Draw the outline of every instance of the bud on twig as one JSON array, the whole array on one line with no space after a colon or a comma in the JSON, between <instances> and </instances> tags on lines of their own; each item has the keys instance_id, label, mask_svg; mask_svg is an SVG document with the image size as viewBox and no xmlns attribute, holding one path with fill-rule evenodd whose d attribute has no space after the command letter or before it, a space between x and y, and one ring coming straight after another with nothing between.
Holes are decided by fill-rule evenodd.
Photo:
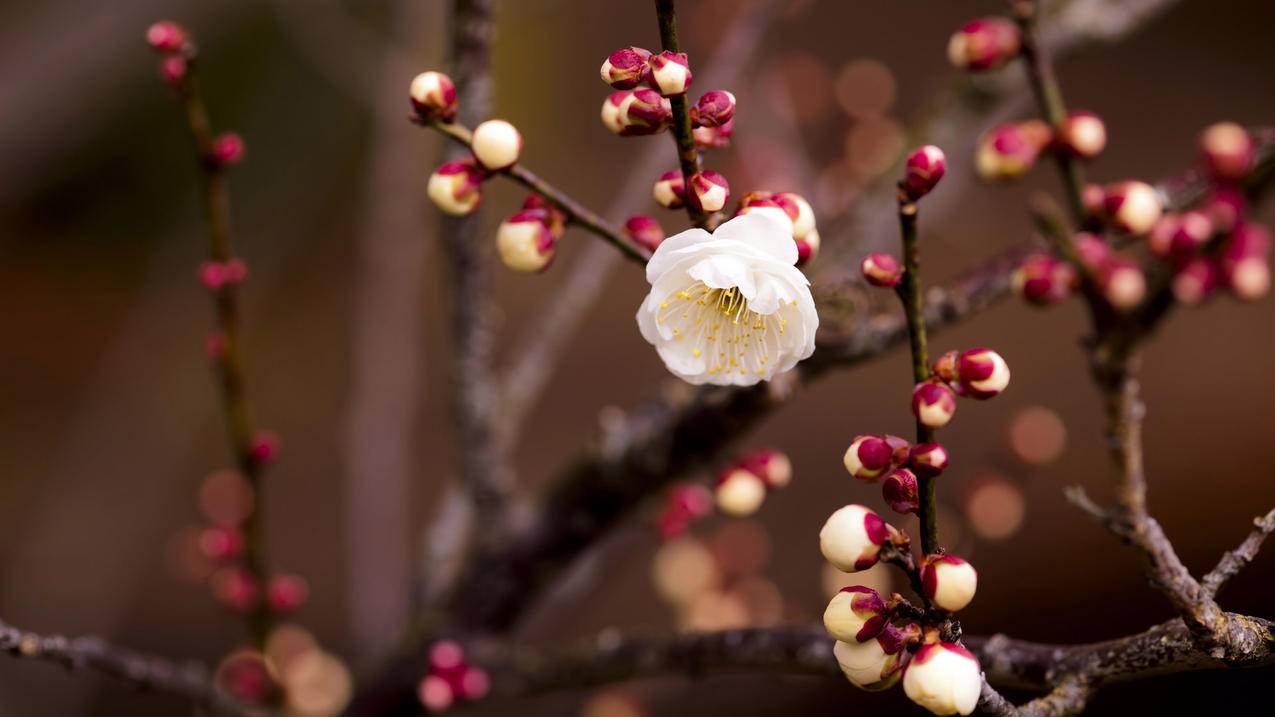
<instances>
[{"instance_id":1,"label":"bud on twig","mask_svg":"<svg viewBox=\"0 0 1275 717\"><path fill-rule=\"evenodd\" d=\"M766 496L766 485L763 479L746 469L736 466L727 469L720 474L715 489L715 501L718 508L725 514L736 517L743 517L754 514L761 506Z\"/></svg>"},{"instance_id":2,"label":"bud on twig","mask_svg":"<svg viewBox=\"0 0 1275 717\"><path fill-rule=\"evenodd\" d=\"M1155 224L1162 214L1162 208L1160 198L1156 190L1146 183L1138 181L1125 181L1107 187L1105 191L1105 213L1112 226L1118 230L1129 234L1140 235L1147 233Z\"/></svg>"},{"instance_id":3,"label":"bud on twig","mask_svg":"<svg viewBox=\"0 0 1275 717\"><path fill-rule=\"evenodd\" d=\"M908 461L908 465L917 476L929 478L937 477L947 468L949 461L948 451L939 443L927 443L919 444L911 449Z\"/></svg>"},{"instance_id":4,"label":"bud on twig","mask_svg":"<svg viewBox=\"0 0 1275 717\"><path fill-rule=\"evenodd\" d=\"M862 274L867 282L878 287L889 288L897 286L900 282L904 273L904 269L900 262L891 255L884 253L873 253L865 257L861 264Z\"/></svg>"},{"instance_id":5,"label":"bud on twig","mask_svg":"<svg viewBox=\"0 0 1275 717\"><path fill-rule=\"evenodd\" d=\"M1074 268L1070 265L1052 256L1042 254L1028 257L1012 275L1012 283L1016 292L1030 303L1038 305L1047 305L1055 303L1067 297L1070 293L1076 278Z\"/></svg>"},{"instance_id":6,"label":"bud on twig","mask_svg":"<svg viewBox=\"0 0 1275 717\"><path fill-rule=\"evenodd\" d=\"M803 267L815 258L818 254L821 243L820 235L817 230L812 230L803 237L795 240L798 250L798 259L795 266Z\"/></svg>"},{"instance_id":7,"label":"bud on twig","mask_svg":"<svg viewBox=\"0 0 1275 717\"><path fill-rule=\"evenodd\" d=\"M965 648L958 644L949 642L938 642L924 645L915 653L903 672L903 685L905 693L912 701L938 715L970 715L977 705L982 689L982 673L977 658Z\"/></svg>"},{"instance_id":8,"label":"bud on twig","mask_svg":"<svg viewBox=\"0 0 1275 717\"><path fill-rule=\"evenodd\" d=\"M786 487L792 480L792 464L787 455L779 450L764 448L750 452L739 460L740 465L761 478L769 489L776 489Z\"/></svg>"},{"instance_id":9,"label":"bud on twig","mask_svg":"<svg viewBox=\"0 0 1275 717\"><path fill-rule=\"evenodd\" d=\"M951 388L943 384L929 381L920 383L915 386L912 398L912 410L918 421L929 428L939 428L948 424L954 415L956 408L955 396Z\"/></svg>"},{"instance_id":10,"label":"bud on twig","mask_svg":"<svg viewBox=\"0 0 1275 717\"><path fill-rule=\"evenodd\" d=\"M867 691L879 691L887 689L898 682L903 664L904 646L900 631L892 625L886 624L880 634L862 643L856 642L837 641L834 645L833 652L843 673L852 684Z\"/></svg>"},{"instance_id":11,"label":"bud on twig","mask_svg":"<svg viewBox=\"0 0 1275 717\"><path fill-rule=\"evenodd\" d=\"M652 194L654 199L659 205L668 209L677 209L685 206L686 188L682 173L677 170L671 170L661 175L653 186Z\"/></svg>"},{"instance_id":12,"label":"bud on twig","mask_svg":"<svg viewBox=\"0 0 1275 717\"><path fill-rule=\"evenodd\" d=\"M283 574L272 577L267 588L267 603L273 612L281 614L291 613L302 606L309 599L309 584L305 579L297 575L289 574Z\"/></svg>"},{"instance_id":13,"label":"bud on twig","mask_svg":"<svg viewBox=\"0 0 1275 717\"><path fill-rule=\"evenodd\" d=\"M428 71L417 75L413 80L409 88L409 95L413 109L421 119L426 121L436 119L446 122L452 122L455 118L458 106L455 87L451 78L440 72Z\"/></svg>"},{"instance_id":14,"label":"bud on twig","mask_svg":"<svg viewBox=\"0 0 1275 717\"><path fill-rule=\"evenodd\" d=\"M1176 300L1185 305L1197 305L1203 302L1219 284L1220 272L1218 265L1213 261L1204 257L1195 257L1188 260L1177 269L1172 279L1171 288Z\"/></svg>"},{"instance_id":15,"label":"bud on twig","mask_svg":"<svg viewBox=\"0 0 1275 717\"><path fill-rule=\"evenodd\" d=\"M988 17L968 22L950 38L947 50L949 60L956 68L972 72L980 72L998 69L1019 53L1021 45L1020 31L1012 21L999 17Z\"/></svg>"},{"instance_id":16,"label":"bud on twig","mask_svg":"<svg viewBox=\"0 0 1275 717\"><path fill-rule=\"evenodd\" d=\"M178 88L185 80L189 71L189 64L186 58L180 55L170 55L161 59L159 66L159 76L169 87Z\"/></svg>"},{"instance_id":17,"label":"bud on twig","mask_svg":"<svg viewBox=\"0 0 1275 717\"><path fill-rule=\"evenodd\" d=\"M656 90L665 97L670 97L684 94L691 85L692 77L686 53L675 53L667 50L652 56L648 60L651 70L648 82L652 88Z\"/></svg>"},{"instance_id":18,"label":"bud on twig","mask_svg":"<svg viewBox=\"0 0 1275 717\"><path fill-rule=\"evenodd\" d=\"M1010 378L1010 371L1004 359L997 352L984 348L966 350L958 356L956 364L959 391L961 395L981 400L991 398L1002 392L1008 385Z\"/></svg>"},{"instance_id":19,"label":"bud on twig","mask_svg":"<svg viewBox=\"0 0 1275 717\"><path fill-rule=\"evenodd\" d=\"M849 573L867 569L878 562L880 549L888 537L887 526L879 515L862 505L851 504L840 508L829 517L820 531L820 548L825 559L835 567Z\"/></svg>"},{"instance_id":20,"label":"bud on twig","mask_svg":"<svg viewBox=\"0 0 1275 717\"><path fill-rule=\"evenodd\" d=\"M430 177L427 188L428 197L444 212L454 216L462 216L472 213L481 201L481 184L485 176L472 160L466 159L442 164Z\"/></svg>"},{"instance_id":21,"label":"bud on twig","mask_svg":"<svg viewBox=\"0 0 1275 717\"><path fill-rule=\"evenodd\" d=\"M926 558L921 567L921 577L926 597L937 607L949 612L956 612L967 606L972 600L977 588L977 572L968 562L954 555L931 555Z\"/></svg>"},{"instance_id":22,"label":"bud on twig","mask_svg":"<svg viewBox=\"0 0 1275 717\"><path fill-rule=\"evenodd\" d=\"M1115 308L1122 310L1131 309L1141 303L1146 294L1146 278L1140 267L1133 261L1119 257L1113 257L1100 268L1097 278L1099 287L1107 301Z\"/></svg>"},{"instance_id":23,"label":"bud on twig","mask_svg":"<svg viewBox=\"0 0 1275 717\"><path fill-rule=\"evenodd\" d=\"M843 587L830 601L823 615L823 622L828 633L837 640L856 643L864 642L878 636L888 622L889 617L885 603L877 591L861 585Z\"/></svg>"},{"instance_id":24,"label":"bud on twig","mask_svg":"<svg viewBox=\"0 0 1275 717\"><path fill-rule=\"evenodd\" d=\"M690 180L686 200L693 207L703 212L708 213L720 211L726 204L729 198L729 184L723 175L710 169L693 174Z\"/></svg>"},{"instance_id":25,"label":"bud on twig","mask_svg":"<svg viewBox=\"0 0 1275 717\"><path fill-rule=\"evenodd\" d=\"M1057 130L1057 143L1060 148L1082 159L1092 159L1098 156L1105 147L1107 139L1105 124L1097 115L1086 111L1072 111Z\"/></svg>"},{"instance_id":26,"label":"bud on twig","mask_svg":"<svg viewBox=\"0 0 1275 717\"><path fill-rule=\"evenodd\" d=\"M212 143L210 159L215 166L222 168L232 167L240 163L245 153L245 143L237 133L228 132L217 136Z\"/></svg>"},{"instance_id":27,"label":"bud on twig","mask_svg":"<svg viewBox=\"0 0 1275 717\"><path fill-rule=\"evenodd\" d=\"M516 163L522 150L522 139L520 134L512 124L504 120L486 120L473 130L471 145L473 153L479 164L489 171L500 171L510 167Z\"/></svg>"},{"instance_id":28,"label":"bud on twig","mask_svg":"<svg viewBox=\"0 0 1275 717\"><path fill-rule=\"evenodd\" d=\"M618 90L624 90L631 89L648 79L650 71L648 60L651 56L651 51L638 47L627 47L612 53L604 62L601 67L600 74L603 81Z\"/></svg>"},{"instance_id":29,"label":"bud on twig","mask_svg":"<svg viewBox=\"0 0 1275 717\"><path fill-rule=\"evenodd\" d=\"M693 127L706 127L715 128L726 124L732 120L736 106L735 96L731 92L720 90L715 90L702 95L689 112Z\"/></svg>"},{"instance_id":30,"label":"bud on twig","mask_svg":"<svg viewBox=\"0 0 1275 717\"><path fill-rule=\"evenodd\" d=\"M189 42L189 34L182 26L175 22L166 20L156 22L149 26L146 33L146 42L156 51L162 53L176 53L185 50Z\"/></svg>"},{"instance_id":31,"label":"bud on twig","mask_svg":"<svg viewBox=\"0 0 1275 717\"><path fill-rule=\"evenodd\" d=\"M698 150L728 147L733 133L733 119L717 127L697 127L692 129L692 137Z\"/></svg>"},{"instance_id":32,"label":"bud on twig","mask_svg":"<svg viewBox=\"0 0 1275 717\"><path fill-rule=\"evenodd\" d=\"M894 449L881 436L863 435L855 438L844 454L843 462L850 475L859 480L873 481L879 478L892 467Z\"/></svg>"},{"instance_id":33,"label":"bud on twig","mask_svg":"<svg viewBox=\"0 0 1275 717\"><path fill-rule=\"evenodd\" d=\"M497 246L502 262L511 269L522 272L541 272L550 265L556 253L556 242L548 224L548 211L541 209L531 209L518 213L501 223L497 231Z\"/></svg>"},{"instance_id":34,"label":"bud on twig","mask_svg":"<svg viewBox=\"0 0 1275 717\"><path fill-rule=\"evenodd\" d=\"M1255 300L1265 295L1269 290L1271 282L1269 259L1272 239L1269 231L1260 225L1252 223L1239 224L1231 233L1221 255L1221 269L1228 284L1237 297L1246 300Z\"/></svg>"},{"instance_id":35,"label":"bud on twig","mask_svg":"<svg viewBox=\"0 0 1275 717\"><path fill-rule=\"evenodd\" d=\"M997 126L987 131L980 137L976 147L975 162L976 172L982 179L990 181L1006 181L1018 179L1027 173L1033 166L1043 145L1048 143L1049 138L1037 130L1035 125L1027 123L1010 123Z\"/></svg>"},{"instance_id":36,"label":"bud on twig","mask_svg":"<svg viewBox=\"0 0 1275 717\"><path fill-rule=\"evenodd\" d=\"M919 489L917 477L912 471L906 468L899 468L890 472L882 483L882 493L884 501L896 512L902 514L915 513L919 507Z\"/></svg>"},{"instance_id":37,"label":"bud on twig","mask_svg":"<svg viewBox=\"0 0 1275 717\"><path fill-rule=\"evenodd\" d=\"M1254 142L1248 132L1241 126L1232 122L1221 122L1210 126L1202 134L1200 140L1201 154L1205 165L1216 179L1233 181L1243 179L1251 171L1256 154Z\"/></svg>"},{"instance_id":38,"label":"bud on twig","mask_svg":"<svg viewBox=\"0 0 1275 717\"><path fill-rule=\"evenodd\" d=\"M946 158L941 149L933 145L925 145L913 151L908 157L905 163L905 174L901 186L910 200L915 201L929 193L944 176L946 169Z\"/></svg>"},{"instance_id":39,"label":"bud on twig","mask_svg":"<svg viewBox=\"0 0 1275 717\"><path fill-rule=\"evenodd\" d=\"M623 229L626 236L636 244L643 247L649 251L653 252L665 238L665 233L658 221L648 215L635 215L626 220Z\"/></svg>"}]
</instances>

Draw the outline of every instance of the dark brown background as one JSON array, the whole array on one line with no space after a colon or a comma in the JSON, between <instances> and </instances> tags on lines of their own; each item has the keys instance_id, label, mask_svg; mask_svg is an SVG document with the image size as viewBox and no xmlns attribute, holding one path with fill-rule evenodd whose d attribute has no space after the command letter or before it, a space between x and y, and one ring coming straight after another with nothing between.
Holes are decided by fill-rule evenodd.
<instances>
[{"instance_id":1,"label":"dark brown background","mask_svg":"<svg viewBox=\"0 0 1275 717\"><path fill-rule=\"evenodd\" d=\"M415 372L416 390L391 409L409 414L411 542L370 555L416 554L419 532L453 464L446 341L433 236L436 215L421 197L439 139L411 129L381 135L371 107L387 103L405 117L407 81L441 57L442 3L423 3L412 27L396 26L390 4L305 2L9 1L0 6L0 525L0 617L31 630L100 633L134 647L213 661L240 639L240 624L165 569L164 543L198 518L191 493L205 474L227 460L217 403L200 346L211 312L193 277L203 243L187 140L140 36L149 21L165 15L188 23L202 40L207 93L217 125L243 132L250 152L234 176L236 239L253 272L246 290L251 390L261 422L283 434L286 451L268 489L270 551L277 564L309 576L314 596L300 617L332 649L347 655L363 649L348 638L346 455L357 301L370 290L358 257L372 242L403 259L391 272L420 282L369 313L402 345L372 356ZM1005 305L937 340L939 348L995 345L1014 369L1013 388L996 402L966 406L946 437L955 461L940 490L953 502L982 466L1004 463L1003 425L1018 408L1041 403L1063 414L1071 435L1066 457L1026 481L1027 524L1011 541L966 544L984 579L964 622L969 631L1062 641L1097 639L1134 631L1171 615L1124 549L1062 502L1060 487L1079 482L1104 497L1110 481L1096 403L1077 344L1084 322L1078 305L1042 312ZM1174 317L1150 348L1146 369L1151 505L1192 569L1205 570L1275 499L1269 474L1272 431L1272 304L1222 301ZM1217 119L1269 124L1275 104L1271 34L1275 5L1261 0L1191 0L1118 47L1095 47L1060 64L1070 103L1103 113L1112 143L1092 174L1099 179L1164 176L1190 164L1198 130ZM649 2L500 2L495 60L498 113L516 122L526 138L525 162L593 206L605 208L645 141L612 138L595 118L604 92L594 73L603 56L620 45L658 43ZM776 556L768 569L795 614L815 616L823 607L814 534L832 507L876 496L847 480L837 461L850 435L865 431L907 432L906 359L897 352L860 370L832 377L767 421L755 439L787 450L796 464L795 485L770 499L758 518L772 532ZM899 118L916 117L930 91L950 82L942 50L952 28L998 2L801 2L767 32L752 84L798 52L809 52L831 73L853 57L878 58L896 73ZM541 485L596 428L599 409L648 399L668 377L632 325L645 283L625 265L594 307L516 453L525 484ZM675 680L642 689L653 711L832 714L863 703L915 714L898 693L868 698L847 686L789 678L722 678L711 686ZM7 715L166 714L183 708L169 697L137 696L93 676L67 677L48 665L0 662L0 711ZM650 530L636 523L625 528L636 547L608 564L602 589L570 618L547 610L527 639L565 641L610 625L661 627L671 619L649 589ZM943 277L1026 236L1025 188L975 188L924 232L932 277ZM1265 673L1178 676L1102 692L1092 713L1114 715L1151 702L1201 714L1266 698ZM498 272L499 296L512 335L551 302L571 301L557 286L588 236L572 231L554 270L534 278ZM1226 592L1225 607L1271 617L1272 562L1265 556ZM683 44L696 62L736 4L685 1ZM831 105L802 126L802 138L820 167L837 160L848 120ZM385 76L380 45L392 36L420 61L399 76ZM489 221L513 210L520 195L503 186L486 196ZM537 700L549 713L570 712L574 697ZM1027 185L1054 188L1053 174L1040 170ZM375 184L377 162L389 162L391 181ZM741 104L738 132L749 132L748 106ZM797 91L815 97L828 90L815 82ZM385 591L393 580L354 588Z\"/></svg>"}]
</instances>

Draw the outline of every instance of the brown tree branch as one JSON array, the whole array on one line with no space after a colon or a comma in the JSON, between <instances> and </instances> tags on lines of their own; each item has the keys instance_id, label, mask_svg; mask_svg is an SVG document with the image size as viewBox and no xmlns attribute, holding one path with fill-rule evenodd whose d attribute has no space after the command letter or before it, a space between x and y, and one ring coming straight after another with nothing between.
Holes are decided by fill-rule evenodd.
<instances>
[{"instance_id":1,"label":"brown tree branch","mask_svg":"<svg viewBox=\"0 0 1275 717\"><path fill-rule=\"evenodd\" d=\"M691 192L690 179L701 170L700 158L693 137L686 92L669 98L672 111L672 120L670 131L677 149L679 164L686 186L687 194ZM681 52L678 36L675 0L654 0L659 27L662 50L677 53ZM705 226L710 219L694 202L686 201L685 206L691 222L697 226Z\"/></svg>"},{"instance_id":2,"label":"brown tree branch","mask_svg":"<svg viewBox=\"0 0 1275 717\"><path fill-rule=\"evenodd\" d=\"M1211 595L1215 596L1228 581L1254 560L1264 541L1275 529L1275 508L1262 516L1255 518L1253 522L1254 528L1246 539L1236 548L1226 552L1216 566L1202 580L1203 587Z\"/></svg>"},{"instance_id":3,"label":"brown tree branch","mask_svg":"<svg viewBox=\"0 0 1275 717\"><path fill-rule=\"evenodd\" d=\"M55 634L45 635L23 630L0 621L0 651L17 658L42 661L60 665L70 671L88 670L100 673L140 690L149 690L174 694L215 710L219 714L248 714L243 708L217 691L207 667L195 661L176 662L166 658L117 647L99 638L90 636L71 637Z\"/></svg>"}]
</instances>

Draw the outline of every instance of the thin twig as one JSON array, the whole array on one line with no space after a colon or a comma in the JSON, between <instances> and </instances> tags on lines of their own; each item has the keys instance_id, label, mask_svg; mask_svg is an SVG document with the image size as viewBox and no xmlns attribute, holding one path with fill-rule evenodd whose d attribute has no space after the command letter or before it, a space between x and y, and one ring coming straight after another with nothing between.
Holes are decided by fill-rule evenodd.
<instances>
[{"instance_id":1,"label":"thin twig","mask_svg":"<svg viewBox=\"0 0 1275 717\"><path fill-rule=\"evenodd\" d=\"M999 717L1021 717L1017 707L994 688L990 684L984 675L978 707L982 712Z\"/></svg>"},{"instance_id":2,"label":"thin twig","mask_svg":"<svg viewBox=\"0 0 1275 717\"><path fill-rule=\"evenodd\" d=\"M688 195L691 191L690 183L692 176L700 172L700 159L693 139L687 96L684 92L669 98L672 111L671 133L676 146L680 166ZM655 0L656 11L659 27L662 49L674 53L681 52L678 36L675 6L675 0ZM709 218L698 206L695 202L687 201L685 205L692 224L703 227Z\"/></svg>"},{"instance_id":3,"label":"thin twig","mask_svg":"<svg viewBox=\"0 0 1275 717\"><path fill-rule=\"evenodd\" d=\"M1226 552L1214 569L1204 576L1202 583L1208 593L1215 596L1228 581L1254 560L1264 541L1275 529L1275 508L1262 516L1255 518L1253 522L1254 528L1246 539L1236 548Z\"/></svg>"}]
</instances>

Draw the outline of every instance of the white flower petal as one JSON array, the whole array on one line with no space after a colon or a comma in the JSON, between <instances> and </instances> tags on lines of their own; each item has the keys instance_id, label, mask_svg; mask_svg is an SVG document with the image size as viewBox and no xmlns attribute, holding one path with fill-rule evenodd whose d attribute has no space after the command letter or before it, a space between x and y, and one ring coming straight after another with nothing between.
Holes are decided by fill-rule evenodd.
<instances>
[{"instance_id":1,"label":"white flower petal","mask_svg":"<svg viewBox=\"0 0 1275 717\"><path fill-rule=\"evenodd\" d=\"M720 225L713 234L714 239L723 239L736 241L759 248L778 260L794 266L798 258L797 247L792 238L792 226L790 221L786 223L765 212L751 212L733 218Z\"/></svg>"},{"instance_id":2,"label":"white flower petal","mask_svg":"<svg viewBox=\"0 0 1275 717\"><path fill-rule=\"evenodd\" d=\"M709 241L713 236L708 231L695 227L667 238L658 246L646 266L646 276L648 282L654 284L658 278L668 270L675 261L670 259L674 255L680 250L690 247L697 243Z\"/></svg>"}]
</instances>

